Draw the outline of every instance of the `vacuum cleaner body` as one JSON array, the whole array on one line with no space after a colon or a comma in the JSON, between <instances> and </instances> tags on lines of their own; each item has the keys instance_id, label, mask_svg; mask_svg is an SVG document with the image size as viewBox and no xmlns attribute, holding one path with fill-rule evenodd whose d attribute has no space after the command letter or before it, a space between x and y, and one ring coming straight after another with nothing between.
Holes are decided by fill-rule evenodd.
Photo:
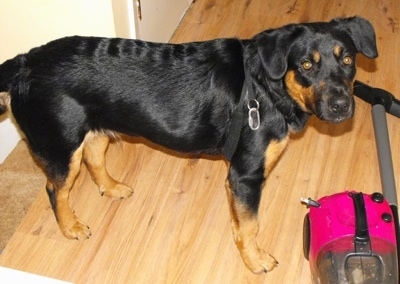
<instances>
[{"instance_id":1,"label":"vacuum cleaner body","mask_svg":"<svg viewBox=\"0 0 400 284\"><path fill-rule=\"evenodd\" d=\"M305 216L304 227L304 254L309 261L314 283L394 283L398 283L398 271L395 220L390 206L381 193L368 194L346 191L333 195L324 197L316 201L309 202L309 213Z\"/></svg>"}]
</instances>

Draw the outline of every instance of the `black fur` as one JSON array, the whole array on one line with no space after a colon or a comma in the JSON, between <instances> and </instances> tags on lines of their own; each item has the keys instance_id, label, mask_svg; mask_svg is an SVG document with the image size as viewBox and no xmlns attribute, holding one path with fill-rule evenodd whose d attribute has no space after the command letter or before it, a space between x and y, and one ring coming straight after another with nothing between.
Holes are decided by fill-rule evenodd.
<instances>
[{"instance_id":1,"label":"black fur","mask_svg":"<svg viewBox=\"0 0 400 284\"><path fill-rule=\"evenodd\" d=\"M265 152L271 141L282 141L290 131L299 131L304 127L310 114L315 114L322 119L334 122L339 122L353 115L354 107L351 86L345 84L353 81L355 74L355 63L344 67L341 56L332 56L335 43L343 48L343 53L354 59L358 51L369 57L377 57L374 29L365 19L356 18L337 19L327 23L317 23L290 25L277 29L267 30L248 40L225 39L179 44L152 43L135 40L86 37L69 37L56 40L7 61L0 66L0 91L9 92L11 99L11 108L17 122L25 134L33 153L44 166L46 173L51 179L62 180L68 175L70 158L89 131L107 131L142 136L154 142L177 151L220 154L226 138L232 116L237 106L244 80L244 67L249 69L257 99L260 104L261 127L256 131L251 130L245 120L237 149L231 161L229 176L233 196L253 213L257 214L261 193L261 187L265 177ZM285 77L289 72L294 72L296 82L305 88L313 88L313 97L308 97L303 107L290 91ZM338 95L346 99L345 110L336 108L341 101L333 101ZM301 63L307 59L313 63L312 70L304 70ZM321 60L313 62L312 55L317 50L321 55ZM325 85L324 89L317 87L322 81ZM3 105L0 112L6 111Z\"/></svg>"}]
</instances>

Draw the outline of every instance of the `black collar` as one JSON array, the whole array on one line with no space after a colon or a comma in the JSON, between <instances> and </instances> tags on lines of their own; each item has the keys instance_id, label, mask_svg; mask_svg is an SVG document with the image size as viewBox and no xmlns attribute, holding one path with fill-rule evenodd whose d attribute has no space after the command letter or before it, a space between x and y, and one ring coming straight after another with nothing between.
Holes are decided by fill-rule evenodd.
<instances>
[{"instance_id":1,"label":"black collar","mask_svg":"<svg viewBox=\"0 0 400 284\"><path fill-rule=\"evenodd\" d=\"M222 151L228 161L232 161L231 160L237 148L241 132L243 126L245 107L244 108L246 97L247 99L247 104L249 111L249 124L252 130L257 130L260 123L258 109L258 103L255 99L255 94L252 86L252 82L249 70L245 66L245 78L239 102L235 110L234 110L231 122ZM253 101L256 103L256 107L249 106ZM253 115L255 115L255 123L254 120Z\"/></svg>"}]
</instances>

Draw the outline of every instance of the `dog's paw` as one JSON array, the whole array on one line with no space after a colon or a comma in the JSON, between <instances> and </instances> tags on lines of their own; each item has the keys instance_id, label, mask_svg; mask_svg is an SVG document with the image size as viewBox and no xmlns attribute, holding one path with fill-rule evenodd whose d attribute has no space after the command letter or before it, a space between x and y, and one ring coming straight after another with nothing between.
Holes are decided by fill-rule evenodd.
<instances>
[{"instance_id":1,"label":"dog's paw","mask_svg":"<svg viewBox=\"0 0 400 284\"><path fill-rule=\"evenodd\" d=\"M265 252L265 251L259 249L258 248L257 253L255 253L246 257L242 257L246 265L252 272L256 274L265 273L272 271L278 264L277 260L272 256Z\"/></svg>"},{"instance_id":2,"label":"dog's paw","mask_svg":"<svg viewBox=\"0 0 400 284\"><path fill-rule=\"evenodd\" d=\"M113 199L124 199L130 197L133 193L134 192L133 189L123 184L119 183L114 186L115 187L109 188L100 187L100 193L102 196L104 195Z\"/></svg>"},{"instance_id":3,"label":"dog's paw","mask_svg":"<svg viewBox=\"0 0 400 284\"><path fill-rule=\"evenodd\" d=\"M60 227L62 232L65 236L66 237L70 239L85 240L89 238L91 236L91 232L88 226L83 222L77 218L75 217L76 218L72 218L65 224L64 225L60 224Z\"/></svg>"}]
</instances>

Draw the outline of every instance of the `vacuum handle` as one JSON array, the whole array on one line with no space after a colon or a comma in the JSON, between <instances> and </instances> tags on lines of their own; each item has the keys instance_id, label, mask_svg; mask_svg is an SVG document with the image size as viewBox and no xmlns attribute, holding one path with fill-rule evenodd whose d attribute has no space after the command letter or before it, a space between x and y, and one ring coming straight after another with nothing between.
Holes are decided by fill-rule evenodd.
<instances>
[{"instance_id":1,"label":"vacuum handle","mask_svg":"<svg viewBox=\"0 0 400 284\"><path fill-rule=\"evenodd\" d=\"M356 226L355 237L355 242L358 243L363 243L361 244L369 243L370 239L368 227L367 216L364 200L363 195L363 193L359 192L361 193L351 193L350 197L352 197L355 210L355 222Z\"/></svg>"},{"instance_id":2,"label":"vacuum handle","mask_svg":"<svg viewBox=\"0 0 400 284\"><path fill-rule=\"evenodd\" d=\"M385 90L378 88L374 88L367 85L361 82L356 80L354 83L354 94L358 97L371 104L372 105L379 104L383 105L386 111L387 112L395 116L400 118L400 100L396 99L392 94Z\"/></svg>"}]
</instances>

